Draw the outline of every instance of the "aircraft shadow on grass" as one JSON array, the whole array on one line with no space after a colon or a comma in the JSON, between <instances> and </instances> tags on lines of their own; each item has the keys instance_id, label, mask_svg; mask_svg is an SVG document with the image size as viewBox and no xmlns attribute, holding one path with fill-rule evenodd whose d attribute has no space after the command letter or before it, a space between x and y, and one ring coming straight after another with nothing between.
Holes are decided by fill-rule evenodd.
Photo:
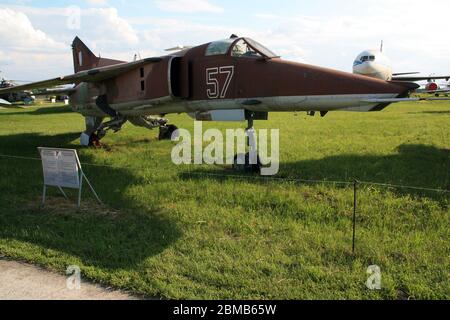
<instances>
[{"instance_id":1,"label":"aircraft shadow on grass","mask_svg":"<svg viewBox=\"0 0 450 320\"><path fill-rule=\"evenodd\" d=\"M74 191L69 193L73 203L73 213L64 214L64 209L47 208L39 209L38 205L42 189L42 170L40 162L16 159L0 159L0 173L3 177L13 173L14 179L0 181L0 188L5 191L0 194L0 203L6 204L0 207L0 238L15 239L34 244L46 249L56 250L79 258L86 265L91 265L111 270L126 268L138 268L139 263L162 252L181 236L181 232L176 223L157 203L142 204L126 195L124 191L131 185L145 184L140 177L126 169L107 167L95 167L83 166L85 172L103 201L118 210L117 214L110 215L99 212L76 213L76 196ZM27 150L22 156L38 158L36 147L41 146L68 148L74 148L72 142L80 137L78 132L51 136L32 134L20 134L0 137L0 154L18 154L13 150ZM52 201L61 195L52 187L49 191ZM17 207L11 199L20 197L23 208ZM83 197L84 201L93 198L85 187ZM93 159L87 155L83 155L81 162L92 163ZM95 211L102 207L93 206Z\"/></svg>"},{"instance_id":2,"label":"aircraft shadow on grass","mask_svg":"<svg viewBox=\"0 0 450 320\"><path fill-rule=\"evenodd\" d=\"M390 184L437 189L450 189L450 149L441 149L433 146L405 144L398 147L396 154L388 155L358 155L346 154L329 156L322 159L305 160L285 164L281 158L280 171L276 178L337 181L346 181L351 182L356 179L360 181ZM181 178L188 179L203 179L205 173L208 178L220 180L236 174L230 169L204 170L202 168L181 173ZM394 191L400 194L435 196L439 197L442 194L425 193L410 189L395 189ZM249 179L250 182L259 183L265 183L265 179ZM219 176L223 173L224 177Z\"/></svg>"},{"instance_id":3,"label":"aircraft shadow on grass","mask_svg":"<svg viewBox=\"0 0 450 320\"><path fill-rule=\"evenodd\" d=\"M0 136L0 153L3 154L33 157L37 157L38 155L37 147L55 147L75 149L79 148L76 144L72 144L74 141L79 139L81 133L77 132L78 133L67 133L55 135L47 135L39 133L31 133L15 134Z\"/></svg>"},{"instance_id":4,"label":"aircraft shadow on grass","mask_svg":"<svg viewBox=\"0 0 450 320\"><path fill-rule=\"evenodd\" d=\"M92 265L111 270L123 268L138 268L139 264L148 258L159 254L169 247L181 237L181 232L175 220L156 203L141 203L133 199L124 192L129 186L146 184L143 178L127 169L108 167L83 167L103 200L115 208L124 210L116 218L96 212L81 214L62 214L44 210L27 208L26 201L29 199L38 202L42 186L42 169L39 161L1 158L0 163L0 175L11 179L0 179L0 204L0 238L14 239L38 245L43 248L56 250L77 257L86 265ZM440 188L447 188L449 184L450 151L431 146L406 144L399 147L397 154L383 156L369 155L337 155L315 160L307 160L291 163L282 163L279 177L309 179L345 180L350 181L355 178L360 180ZM35 133L0 136L0 154L9 154L37 158L37 146L73 148L79 137L79 132L49 136ZM185 172L180 174L183 179L204 179L199 175L195 175ZM210 173L219 174L232 173L223 167ZM87 154L83 154L82 162L92 163L93 159ZM397 192L418 195L415 191L402 189ZM263 180L248 179L255 183L264 183ZM16 203L24 203L24 207L16 208ZM83 199L90 197L86 189ZM200 168L195 172L208 173ZM212 177L219 181L224 178Z\"/></svg>"},{"instance_id":5,"label":"aircraft shadow on grass","mask_svg":"<svg viewBox=\"0 0 450 320\"><path fill-rule=\"evenodd\" d=\"M17 108L19 107L11 108L6 108L4 109L16 110L21 109L21 111L17 112L9 112L8 115L34 115L32 116L42 115L63 114L72 112L71 108L68 106L54 106L50 107L43 107L36 109L32 111L27 110L27 108Z\"/></svg>"},{"instance_id":6,"label":"aircraft shadow on grass","mask_svg":"<svg viewBox=\"0 0 450 320\"><path fill-rule=\"evenodd\" d=\"M439 115L443 115L445 114L450 115L450 110L444 110L440 111L429 111L413 112L409 112L408 114L416 115L421 114Z\"/></svg>"}]
</instances>

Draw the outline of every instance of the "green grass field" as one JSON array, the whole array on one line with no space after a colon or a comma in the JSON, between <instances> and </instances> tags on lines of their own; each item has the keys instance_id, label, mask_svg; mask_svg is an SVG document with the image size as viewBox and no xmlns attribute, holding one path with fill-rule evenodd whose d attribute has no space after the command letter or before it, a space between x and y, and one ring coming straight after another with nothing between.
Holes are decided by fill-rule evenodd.
<instances>
[{"instance_id":1,"label":"green grass field","mask_svg":"<svg viewBox=\"0 0 450 320\"><path fill-rule=\"evenodd\" d=\"M51 191L49 205L39 209L42 186L42 169L39 161L0 158L0 255L30 262L63 273L69 265L80 265L84 278L149 297L179 299L449 299L449 195L415 190L360 186L356 254L352 255L353 188L324 184L309 185L278 180L240 179L197 175L201 173L231 174L228 166L175 166L169 159L174 142L156 140L157 133L127 125L121 133L108 135L103 141L105 148L98 150L78 147L79 134L84 128L83 118L59 105L38 108L0 110L0 154L38 158L37 146L77 148L82 162L103 165L108 167L84 166L84 170L106 205L97 207L86 190L83 210L76 211L74 193L71 202L64 201L56 191ZM448 190L450 183L450 105L444 102L397 104L380 113L332 113L324 118L312 118L302 114L272 114L268 122L256 122L256 128L281 128L281 168L279 176L289 178L350 181L354 179ZM374 292L366 287L367 267L378 264L382 273L382 289ZM171 122L182 128L192 129L193 123L186 115L170 116ZM232 128L246 124L206 123L203 128Z\"/></svg>"}]
</instances>

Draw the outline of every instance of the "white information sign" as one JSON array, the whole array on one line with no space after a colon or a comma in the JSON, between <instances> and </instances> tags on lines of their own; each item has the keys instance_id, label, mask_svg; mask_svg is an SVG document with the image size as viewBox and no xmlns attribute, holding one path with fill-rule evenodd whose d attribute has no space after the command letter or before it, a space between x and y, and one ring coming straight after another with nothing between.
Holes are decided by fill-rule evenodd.
<instances>
[{"instance_id":1,"label":"white information sign","mask_svg":"<svg viewBox=\"0 0 450 320\"><path fill-rule=\"evenodd\" d=\"M80 189L80 177L76 150L61 150L42 148L40 149L43 168L45 185L59 187L76 189Z\"/></svg>"},{"instance_id":2,"label":"white information sign","mask_svg":"<svg viewBox=\"0 0 450 320\"><path fill-rule=\"evenodd\" d=\"M62 188L78 189L78 205L80 207L83 182L83 178L87 182L91 190L100 204L101 202L98 196L83 171L76 150L68 149L46 148L42 147L38 149L41 156L43 169L44 178L43 203L45 203L46 189L48 186L57 187L66 198L67 197Z\"/></svg>"}]
</instances>

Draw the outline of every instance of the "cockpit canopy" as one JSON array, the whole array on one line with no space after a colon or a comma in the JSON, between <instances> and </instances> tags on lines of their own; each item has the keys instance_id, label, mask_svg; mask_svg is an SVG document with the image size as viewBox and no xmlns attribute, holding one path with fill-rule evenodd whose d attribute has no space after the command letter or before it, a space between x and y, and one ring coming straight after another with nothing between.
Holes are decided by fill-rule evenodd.
<instances>
[{"instance_id":1,"label":"cockpit canopy","mask_svg":"<svg viewBox=\"0 0 450 320\"><path fill-rule=\"evenodd\" d=\"M360 60L362 62L366 62L370 61L371 62L375 61L376 57L373 55L365 55L361 57Z\"/></svg>"},{"instance_id":2,"label":"cockpit canopy","mask_svg":"<svg viewBox=\"0 0 450 320\"><path fill-rule=\"evenodd\" d=\"M213 42L208 45L205 55L207 56L224 55L228 54L234 57L246 57L265 58L270 59L279 57L269 49L255 41L249 38L231 38Z\"/></svg>"}]
</instances>

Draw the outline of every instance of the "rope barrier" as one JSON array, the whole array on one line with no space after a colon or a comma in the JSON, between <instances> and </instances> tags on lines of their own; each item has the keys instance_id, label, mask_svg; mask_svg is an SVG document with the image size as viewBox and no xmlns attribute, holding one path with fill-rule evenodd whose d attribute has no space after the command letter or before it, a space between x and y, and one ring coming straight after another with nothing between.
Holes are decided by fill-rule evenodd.
<instances>
[{"instance_id":1,"label":"rope barrier","mask_svg":"<svg viewBox=\"0 0 450 320\"><path fill-rule=\"evenodd\" d=\"M258 176L248 176L229 174L219 174L204 172L193 172L189 171L188 174L208 177L240 179L249 179L269 181L278 181L302 183L321 184L329 184L350 186L354 184L354 181L344 181L322 180L313 180L293 178L266 177ZM369 186L376 186L397 189L408 189L412 190L433 192L440 193L450 193L450 190L439 189L423 187L412 186L383 183L363 181L358 181L358 184ZM129 166L119 166L95 164L82 162L81 164L85 166L123 169L140 170L146 168L141 168ZM0 154L0 158L25 160L36 161L41 161L40 158Z\"/></svg>"},{"instance_id":2,"label":"rope barrier","mask_svg":"<svg viewBox=\"0 0 450 320\"><path fill-rule=\"evenodd\" d=\"M302 183L321 184L329 184L351 186L353 186L354 196L352 227L352 251L354 255L356 252L356 237L357 215L358 202L357 193L359 185L374 186L399 189L407 189L440 193L450 193L450 190L437 189L411 186L399 185L384 183L370 182L354 180L353 182L345 181L317 180L298 179L273 177L251 176L219 174L204 172L194 172L188 171L188 175L196 175L200 176L225 178L240 179L248 180L249 179L269 181L278 181ZM130 167L132 166L125 167L106 165L87 163L80 163L85 166L110 168L138 170L144 168ZM9 159L15 159L35 161L41 161L41 159L37 158L21 156L6 155L0 154L0 158Z\"/></svg>"}]
</instances>

